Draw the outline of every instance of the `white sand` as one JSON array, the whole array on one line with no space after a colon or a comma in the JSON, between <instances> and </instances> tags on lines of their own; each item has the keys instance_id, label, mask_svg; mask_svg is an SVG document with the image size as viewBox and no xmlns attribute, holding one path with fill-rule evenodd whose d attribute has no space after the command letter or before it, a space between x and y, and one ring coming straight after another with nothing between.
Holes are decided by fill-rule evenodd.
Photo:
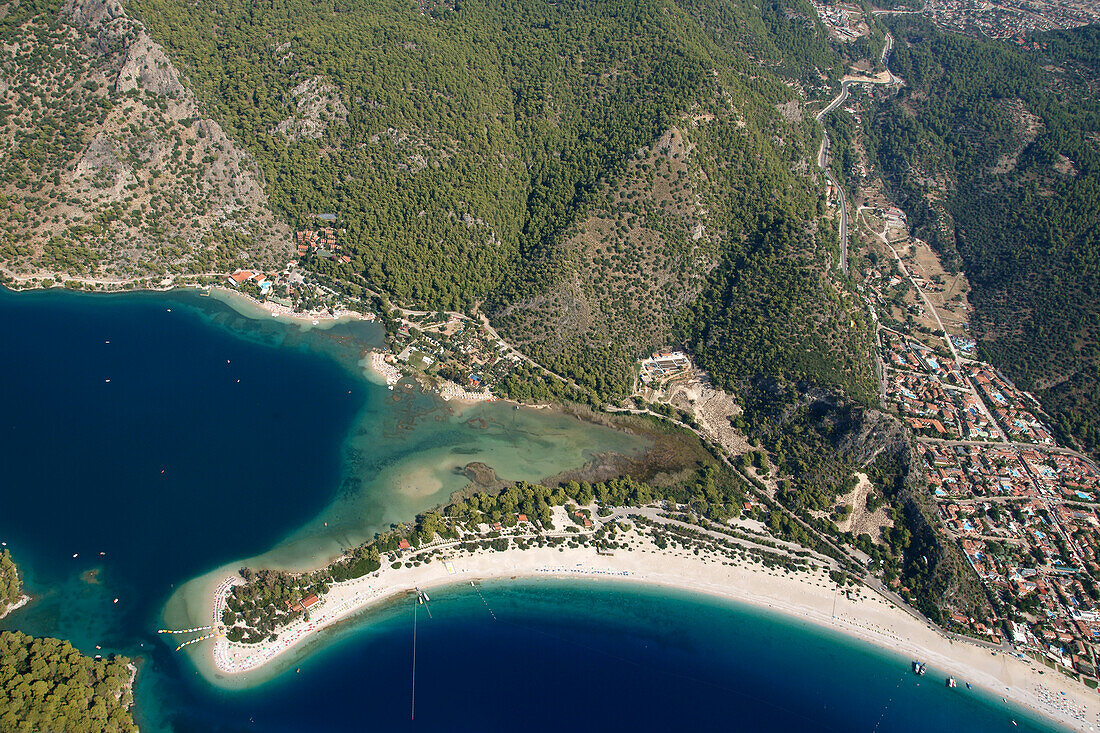
<instances>
[{"instance_id":1,"label":"white sand","mask_svg":"<svg viewBox=\"0 0 1100 733\"><path fill-rule=\"evenodd\" d=\"M310 610L310 622L302 620L280 631L278 640L248 646L218 637L213 646L214 668L230 678L257 670L321 629L368 607L416 588L424 589L472 580L546 576L624 580L700 592L766 608L839 631L911 658L923 660L936 670L956 677L961 687L967 681L1079 730L1091 730L1100 711L1096 692L1051 669L1040 675L1036 665L965 642L952 642L865 587L851 588L853 600L837 593L825 570L794 574L741 561L730 566L706 552L698 556L687 550L657 550L648 537L632 532L627 536L639 543L629 551L619 550L612 556L601 556L592 548L541 548L500 552L484 551L474 555L452 549L440 551L453 567L453 575L438 558L420 567L393 569L387 565L369 576L335 585L322 601ZM220 620L222 595L218 592L212 618ZM944 679L930 678L934 684L944 684Z\"/></svg>"},{"instance_id":2,"label":"white sand","mask_svg":"<svg viewBox=\"0 0 1100 733\"><path fill-rule=\"evenodd\" d=\"M25 605L31 601L31 596L23 594L20 599L13 604L0 607L0 619L2 619Z\"/></svg>"},{"instance_id":3,"label":"white sand","mask_svg":"<svg viewBox=\"0 0 1100 733\"><path fill-rule=\"evenodd\" d=\"M357 320L375 320L374 314L345 309L340 309L331 314L328 310L300 312L270 301L261 301L243 292L224 286L211 286L212 295L244 315L255 318L258 314L254 312L245 312L240 307L246 304L273 317L291 321L303 326L315 326L323 324L328 327L338 322Z\"/></svg>"}]
</instances>

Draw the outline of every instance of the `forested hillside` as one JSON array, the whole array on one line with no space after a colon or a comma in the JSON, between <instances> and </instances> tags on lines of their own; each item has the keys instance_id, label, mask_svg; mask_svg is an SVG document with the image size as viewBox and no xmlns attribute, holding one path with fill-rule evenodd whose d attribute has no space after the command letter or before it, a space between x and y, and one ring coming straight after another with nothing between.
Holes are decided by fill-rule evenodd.
<instances>
[{"instance_id":1,"label":"forested hillside","mask_svg":"<svg viewBox=\"0 0 1100 733\"><path fill-rule=\"evenodd\" d=\"M1100 32L1093 27L1036 36L1037 49L1022 50L1005 44L942 34L920 19L894 20L895 49L891 68L908 82L902 94L881 104L871 129L872 143L894 193L914 218L918 235L930 240L949 261L964 267L972 287L973 323L985 355L1011 378L1040 398L1063 438L1072 438L1092 451L1100 444L1100 155L1095 139L1100 132L1100 106L1096 92L1100 76Z\"/></svg>"},{"instance_id":2,"label":"forested hillside","mask_svg":"<svg viewBox=\"0 0 1100 733\"><path fill-rule=\"evenodd\" d=\"M819 193L812 163L817 131L802 113L800 94L818 93L848 62L830 46L811 6L799 0L756 6L746 3L601 0L550 4L531 0L362 4L350 3L131 0L127 7L143 19L205 104L260 163L273 206L293 224L319 212L337 212L349 262L336 264L337 275L364 283L404 303L465 310L483 301L502 332L549 366L605 397L623 396L632 382L633 361L647 350L670 343L674 325L723 377L741 378L761 371L845 385L857 392L868 375L851 367L868 362L862 327L825 273L837 243L817 227ZM732 269L755 268L752 285L735 279ZM807 321L817 327L813 336L792 336ZM754 305L775 281L784 291ZM750 361L734 352L755 351Z\"/></svg>"},{"instance_id":3,"label":"forested hillside","mask_svg":"<svg viewBox=\"0 0 1100 733\"><path fill-rule=\"evenodd\" d=\"M23 596L21 578L17 567L11 557L10 553L6 548L0 551L0 616L4 615L8 608L19 602Z\"/></svg>"},{"instance_id":4,"label":"forested hillside","mask_svg":"<svg viewBox=\"0 0 1100 733\"><path fill-rule=\"evenodd\" d=\"M290 2L271 3L159 0L133 0L128 7L142 16L219 119L252 150L263 167L273 202L293 221L318 211L338 211L352 259L346 272L364 274L371 285L405 301L464 309L482 298L514 271L521 250L557 233L569 223L577 198L633 151L654 138L687 103L706 70L685 51L680 17L662 3L610 1L590 5L550 4L525 0L461 4ZM322 94L321 104L303 104L303 97ZM331 108L329 119L315 119Z\"/></svg>"},{"instance_id":5,"label":"forested hillside","mask_svg":"<svg viewBox=\"0 0 1100 733\"><path fill-rule=\"evenodd\" d=\"M132 718L132 668L128 659L121 657L99 660L83 655L67 642L50 638L35 638L19 632L0 631L0 731L49 731L57 733L119 733L138 730Z\"/></svg>"}]
</instances>

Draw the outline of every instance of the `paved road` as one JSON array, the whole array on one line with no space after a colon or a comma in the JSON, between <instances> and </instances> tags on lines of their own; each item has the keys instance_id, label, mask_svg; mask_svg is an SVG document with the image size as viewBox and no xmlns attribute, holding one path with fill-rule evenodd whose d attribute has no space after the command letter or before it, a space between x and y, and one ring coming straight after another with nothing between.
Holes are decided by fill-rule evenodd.
<instances>
[{"instance_id":1,"label":"paved road","mask_svg":"<svg viewBox=\"0 0 1100 733\"><path fill-rule=\"evenodd\" d=\"M989 441L979 441L957 440L923 437L918 437L919 442L952 446L956 445L992 448L1033 449L1049 453L1056 453L1076 457L1084 462L1096 471L1100 471L1100 466L1089 456L1073 449L1055 445L1043 445L1031 443L1001 441L997 442Z\"/></svg>"},{"instance_id":2,"label":"paved road","mask_svg":"<svg viewBox=\"0 0 1100 733\"><path fill-rule=\"evenodd\" d=\"M936 309L927 295L918 285L895 249L890 242L884 229L882 233L874 232L892 254L901 273L910 283L920 296L927 310L931 313L944 336L943 337L955 362L961 363L961 359L950 336L946 330ZM966 379L966 388L985 417L989 422L992 430L1001 438L1007 437L982 398L971 380ZM857 212L862 217L863 206ZM863 224L867 224L865 217Z\"/></svg>"},{"instance_id":3,"label":"paved road","mask_svg":"<svg viewBox=\"0 0 1100 733\"><path fill-rule=\"evenodd\" d=\"M841 205L841 214L839 228L840 250L840 266L844 273L848 275L848 223L849 217L845 193L828 168L828 156L831 142L826 129L818 155L818 165L824 172L826 179L837 190ZM892 35L887 33L881 59L888 75L888 81L878 80L870 78L849 78L842 81L840 94L815 116L820 124L824 117L844 103L849 95L849 87L854 83L883 83L894 84L902 81L889 70L888 63L894 41Z\"/></svg>"},{"instance_id":4,"label":"paved road","mask_svg":"<svg viewBox=\"0 0 1100 733\"><path fill-rule=\"evenodd\" d=\"M843 272L848 275L848 214L846 196L844 192L828 167L828 155L831 142L826 129L818 155L818 165L822 169L827 180L837 191L841 204L841 213L839 229L840 251L840 265ZM842 82L840 94L826 107L816 115L817 122L821 122L824 116L838 107L847 99L849 92L849 87L853 82L850 80Z\"/></svg>"}]
</instances>

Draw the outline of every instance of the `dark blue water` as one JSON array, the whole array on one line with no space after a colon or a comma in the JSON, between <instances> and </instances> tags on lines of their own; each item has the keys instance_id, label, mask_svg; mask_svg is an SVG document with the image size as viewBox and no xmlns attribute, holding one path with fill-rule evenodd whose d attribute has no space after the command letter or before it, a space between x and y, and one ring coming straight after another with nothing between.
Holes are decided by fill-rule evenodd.
<instances>
[{"instance_id":1,"label":"dark blue water","mask_svg":"<svg viewBox=\"0 0 1100 733\"><path fill-rule=\"evenodd\" d=\"M209 315L192 308L199 296L100 296L48 293L13 294L0 289L0 460L4 475L0 498L0 539L8 543L40 600L20 624L27 632L63 635L86 649L90 644L131 649L135 629L150 629L173 585L230 559L262 553L330 502L339 485L342 440L367 397L367 387L332 359L321 358L305 349L264 344L262 338L244 338L209 322L226 308L211 302Z\"/></svg>"},{"instance_id":2,"label":"dark blue water","mask_svg":"<svg viewBox=\"0 0 1100 733\"><path fill-rule=\"evenodd\" d=\"M297 674L292 670L255 690L227 692L205 684L186 658L154 637L162 607L177 584L238 558L254 556L274 546L332 504L341 486L344 438L364 413L380 418L410 405L366 384L347 367L378 333L364 323L310 336L272 322L246 324L225 306L193 294L98 296L51 293L12 294L0 289L0 465L0 533L27 574L35 603L3 621L0 626L71 639L83 651L119 651L140 657L137 716L146 731L357 731L372 728L475 731L502 730L725 728L737 730L980 731L1037 729L1022 716L967 690L948 691L934 672L918 683L903 661L814 629L709 600L628 587L554 582L488 584L483 591L498 621L468 586L433 593L433 619L419 618L416 722L410 723L411 609L398 604L328 633ZM420 425L406 412L399 417L405 446L439 423Z\"/></svg>"},{"instance_id":3,"label":"dark blue water","mask_svg":"<svg viewBox=\"0 0 1100 733\"><path fill-rule=\"evenodd\" d=\"M444 731L678 730L795 731L1033 731L1050 729L972 690L946 688L935 670L920 680L911 673L908 662L816 628L707 598L621 585L542 580L488 583L481 590L493 615L469 585L433 591L432 618L418 612L415 722L410 721L412 710L412 607L405 602L373 615L368 626L336 631L324 649L258 690L218 694L196 682L174 689L179 731L356 731L366 729Z\"/></svg>"}]
</instances>

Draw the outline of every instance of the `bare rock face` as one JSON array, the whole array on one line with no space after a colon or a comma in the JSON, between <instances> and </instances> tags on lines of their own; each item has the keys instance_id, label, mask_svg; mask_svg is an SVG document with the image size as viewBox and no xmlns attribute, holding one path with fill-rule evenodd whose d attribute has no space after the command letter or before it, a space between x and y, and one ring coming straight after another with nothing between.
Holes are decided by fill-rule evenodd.
<instances>
[{"instance_id":1,"label":"bare rock face","mask_svg":"<svg viewBox=\"0 0 1100 733\"><path fill-rule=\"evenodd\" d=\"M100 30L111 26L113 21L117 19L125 19L126 15L119 0L66 0L61 10L61 18L71 23L75 26L87 29L89 32L96 33Z\"/></svg>"},{"instance_id":2,"label":"bare rock face","mask_svg":"<svg viewBox=\"0 0 1100 733\"><path fill-rule=\"evenodd\" d=\"M66 125L82 144L79 149L69 145L46 164L29 172L31 185L0 187L19 230L0 228L0 239L19 236L21 255L0 265L16 274L33 275L44 273L111 281L156 274L193 272L222 273L240 266L260 267L282 265L291 255L290 229L272 214L257 168L245 150L229 138L218 123L206 117L161 46L152 39L140 22L128 16L119 0L66 0L48 34L49 18L39 17L12 32L6 45L14 55L14 63L0 66L0 102L20 111L0 124L0 149L16 150ZM301 96L318 96L323 85L305 88ZM61 46L63 53L44 53L43 43Z\"/></svg>"},{"instance_id":3,"label":"bare rock face","mask_svg":"<svg viewBox=\"0 0 1100 733\"><path fill-rule=\"evenodd\" d=\"M124 64L115 82L115 91L124 92L134 89L143 89L158 95L174 97L183 93L184 89L178 78L176 71L165 55L161 47L156 44L142 31L127 50Z\"/></svg>"}]
</instances>

